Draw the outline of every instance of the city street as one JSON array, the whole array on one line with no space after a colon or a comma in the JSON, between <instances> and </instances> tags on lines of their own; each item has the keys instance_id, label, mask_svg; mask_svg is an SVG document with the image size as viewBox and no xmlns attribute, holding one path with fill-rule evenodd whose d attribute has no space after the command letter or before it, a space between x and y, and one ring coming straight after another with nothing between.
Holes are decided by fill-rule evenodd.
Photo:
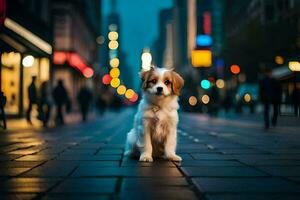
<instances>
[{"instance_id":1,"label":"city street","mask_svg":"<svg viewBox=\"0 0 300 200\"><path fill-rule=\"evenodd\" d=\"M178 152L183 158L182 163L177 163L160 160L156 160L152 163L141 163L123 156L125 137L132 124L135 109L126 109L117 113L110 112L85 124L74 124L47 130L37 129L24 129L2 132L0 136L0 164L0 199L7 199L66 199L70 198L75 199L210 199L214 200L239 199L299 199L300 187L300 126L296 124L288 127L281 125L279 120L279 126L271 129L267 132L263 131L261 120L213 118L198 114L180 113Z\"/></svg>"}]
</instances>

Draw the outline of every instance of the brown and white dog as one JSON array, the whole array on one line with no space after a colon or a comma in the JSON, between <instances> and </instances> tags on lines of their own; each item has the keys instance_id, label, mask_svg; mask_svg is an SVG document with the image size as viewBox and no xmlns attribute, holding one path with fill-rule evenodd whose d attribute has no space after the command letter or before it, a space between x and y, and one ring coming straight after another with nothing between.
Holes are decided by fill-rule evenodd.
<instances>
[{"instance_id":1,"label":"brown and white dog","mask_svg":"<svg viewBox=\"0 0 300 200\"><path fill-rule=\"evenodd\" d=\"M135 156L140 155L139 161L152 162L154 157L164 157L173 161L180 161L182 160L180 156L176 155L177 135L178 112L176 111L179 109L178 98L180 91L183 86L184 82L183 78L177 73L172 70L161 68L152 67L149 71L142 71L140 74L143 82L142 86L143 92L143 97L139 104L137 112L134 119L134 126L128 134L126 144L125 155Z\"/></svg>"}]
</instances>

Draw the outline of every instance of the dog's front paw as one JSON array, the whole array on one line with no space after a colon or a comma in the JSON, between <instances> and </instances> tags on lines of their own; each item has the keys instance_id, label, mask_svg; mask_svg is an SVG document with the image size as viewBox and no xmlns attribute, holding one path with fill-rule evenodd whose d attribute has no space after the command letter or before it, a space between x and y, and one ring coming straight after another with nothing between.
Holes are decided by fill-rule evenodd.
<instances>
[{"instance_id":1,"label":"dog's front paw","mask_svg":"<svg viewBox=\"0 0 300 200\"><path fill-rule=\"evenodd\" d=\"M179 156L175 154L173 155L167 156L167 160L168 159L172 161L176 161L178 162L182 161L182 158Z\"/></svg>"},{"instance_id":2,"label":"dog's front paw","mask_svg":"<svg viewBox=\"0 0 300 200\"><path fill-rule=\"evenodd\" d=\"M139 159L139 161L144 162L153 162L153 159L151 155L143 154L142 154Z\"/></svg>"}]
</instances>

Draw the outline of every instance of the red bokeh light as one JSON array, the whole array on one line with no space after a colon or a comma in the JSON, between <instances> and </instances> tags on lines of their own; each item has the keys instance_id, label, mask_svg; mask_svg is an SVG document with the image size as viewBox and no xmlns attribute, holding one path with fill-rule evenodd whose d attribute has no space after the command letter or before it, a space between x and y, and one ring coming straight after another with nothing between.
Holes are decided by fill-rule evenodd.
<instances>
[{"instance_id":1,"label":"red bokeh light","mask_svg":"<svg viewBox=\"0 0 300 200\"><path fill-rule=\"evenodd\" d=\"M207 78L212 85L215 81L215 78L213 77L209 77Z\"/></svg>"},{"instance_id":2,"label":"red bokeh light","mask_svg":"<svg viewBox=\"0 0 300 200\"><path fill-rule=\"evenodd\" d=\"M54 52L53 60L54 64L59 65L61 65L65 63L66 62L68 62L68 64L78 70L82 73L84 77L89 78L90 78L93 76L94 72L94 70L85 63L85 62L77 53L73 52L55 51L57 52Z\"/></svg>"},{"instance_id":3,"label":"red bokeh light","mask_svg":"<svg viewBox=\"0 0 300 200\"><path fill-rule=\"evenodd\" d=\"M203 30L204 34L209 35L211 35L211 13L207 11L203 13Z\"/></svg>"},{"instance_id":4,"label":"red bokeh light","mask_svg":"<svg viewBox=\"0 0 300 200\"><path fill-rule=\"evenodd\" d=\"M67 53L65 52L54 52L53 59L54 64L59 65L61 65L65 63L67 59Z\"/></svg>"},{"instance_id":5,"label":"red bokeh light","mask_svg":"<svg viewBox=\"0 0 300 200\"><path fill-rule=\"evenodd\" d=\"M230 69L233 74L239 74L240 72L240 67L238 65L234 64L232 65L231 65Z\"/></svg>"},{"instance_id":6,"label":"red bokeh light","mask_svg":"<svg viewBox=\"0 0 300 200\"><path fill-rule=\"evenodd\" d=\"M110 84L110 83L112 79L112 77L108 74L107 74L103 76L102 79L102 83L106 85Z\"/></svg>"},{"instance_id":7,"label":"red bokeh light","mask_svg":"<svg viewBox=\"0 0 300 200\"><path fill-rule=\"evenodd\" d=\"M138 99L138 94L135 93L132 98L129 99L130 102L136 102Z\"/></svg>"},{"instance_id":8,"label":"red bokeh light","mask_svg":"<svg viewBox=\"0 0 300 200\"><path fill-rule=\"evenodd\" d=\"M94 70L93 69L88 67L88 68L83 69L83 72L82 72L85 77L87 78L91 78L94 74Z\"/></svg>"}]
</instances>

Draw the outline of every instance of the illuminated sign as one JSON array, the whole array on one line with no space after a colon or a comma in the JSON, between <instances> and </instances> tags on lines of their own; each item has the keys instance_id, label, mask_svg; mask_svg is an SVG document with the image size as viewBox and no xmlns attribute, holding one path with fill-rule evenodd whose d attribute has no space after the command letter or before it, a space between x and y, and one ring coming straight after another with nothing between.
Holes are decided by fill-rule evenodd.
<instances>
[{"instance_id":1,"label":"illuminated sign","mask_svg":"<svg viewBox=\"0 0 300 200\"><path fill-rule=\"evenodd\" d=\"M196 44L201 47L210 46L212 43L212 39L210 35L198 35L196 38Z\"/></svg>"},{"instance_id":2,"label":"illuminated sign","mask_svg":"<svg viewBox=\"0 0 300 200\"><path fill-rule=\"evenodd\" d=\"M212 54L211 50L193 50L192 53L192 65L195 67L210 67L212 64Z\"/></svg>"},{"instance_id":3,"label":"illuminated sign","mask_svg":"<svg viewBox=\"0 0 300 200\"><path fill-rule=\"evenodd\" d=\"M94 70L85 63L85 62L77 53L73 52L69 52L57 51L59 52L54 52L53 61L53 63L57 65L61 65L65 63L66 62L68 62L68 64L81 72L86 78L90 78L93 76L94 72Z\"/></svg>"}]
</instances>

